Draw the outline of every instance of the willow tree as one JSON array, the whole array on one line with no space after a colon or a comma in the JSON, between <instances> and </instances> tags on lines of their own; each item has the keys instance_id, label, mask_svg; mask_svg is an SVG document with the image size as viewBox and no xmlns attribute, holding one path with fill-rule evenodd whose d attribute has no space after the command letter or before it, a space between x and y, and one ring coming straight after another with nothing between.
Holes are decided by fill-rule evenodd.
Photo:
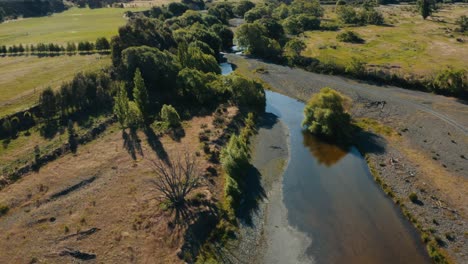
<instances>
[{"instance_id":1,"label":"willow tree","mask_svg":"<svg viewBox=\"0 0 468 264\"><path fill-rule=\"evenodd\" d=\"M338 92L328 87L320 89L320 92L312 96L304 109L304 119L301 125L313 134L340 142L346 142L350 139L351 133L351 117L345 110L345 106L349 101L349 99Z\"/></svg>"}]
</instances>

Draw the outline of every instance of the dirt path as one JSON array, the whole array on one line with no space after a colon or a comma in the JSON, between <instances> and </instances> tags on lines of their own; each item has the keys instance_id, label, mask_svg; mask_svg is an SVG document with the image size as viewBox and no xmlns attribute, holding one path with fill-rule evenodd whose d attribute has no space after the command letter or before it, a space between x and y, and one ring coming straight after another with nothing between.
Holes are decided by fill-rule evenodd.
<instances>
[{"instance_id":1,"label":"dirt path","mask_svg":"<svg viewBox=\"0 0 468 264\"><path fill-rule=\"evenodd\" d=\"M467 228L468 194L468 104L452 98L394 87L372 85L336 76L331 76L312 73L301 70L267 63L235 55L228 55L228 59L242 72L261 79L276 91L304 101L324 87L329 86L349 96L353 101L351 112L354 118L372 118L393 129L395 136L383 136L387 145L384 153L374 154L370 157L381 176L395 193L397 197L406 203L413 214L417 216L424 228L434 230L436 236L440 237L444 247L454 259L461 263L468 259L468 252L466 232ZM423 205L417 205L409 202L408 196L412 191L417 194ZM254 73L257 68L264 69L262 74Z\"/></svg>"}]
</instances>

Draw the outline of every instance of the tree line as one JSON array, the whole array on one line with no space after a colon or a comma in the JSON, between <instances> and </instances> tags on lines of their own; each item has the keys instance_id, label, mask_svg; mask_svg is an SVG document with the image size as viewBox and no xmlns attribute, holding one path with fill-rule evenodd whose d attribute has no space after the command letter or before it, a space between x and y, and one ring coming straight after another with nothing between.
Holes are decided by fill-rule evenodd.
<instances>
[{"instance_id":1,"label":"tree line","mask_svg":"<svg viewBox=\"0 0 468 264\"><path fill-rule=\"evenodd\" d=\"M60 53L68 53L70 54L78 52L89 52L96 51L101 52L110 50L110 44L108 40L103 37L99 37L94 43L89 41L81 41L77 43L69 42L65 45L66 46L52 43L42 43L27 45L22 44L9 46L4 45L0 46L0 54L13 54L17 55L26 54L44 54L51 53L55 54Z\"/></svg>"},{"instance_id":2,"label":"tree line","mask_svg":"<svg viewBox=\"0 0 468 264\"><path fill-rule=\"evenodd\" d=\"M213 15L193 11L188 9L178 16L171 13L170 18L153 18L154 14L142 15L131 18L126 25L119 29L119 34L110 42L113 65L108 69L100 73L79 73L69 82L63 83L58 90L48 88L41 93L39 101L40 119L45 127L55 126L59 120L61 124L66 125L69 119L102 111L113 111L122 128L143 128L159 120L166 119L174 120L174 114L182 111L181 118L215 108L221 103L231 103L250 111L263 111L265 106L265 96L262 85L238 75L222 76L218 62L218 52L231 47L234 35L227 25Z\"/></svg>"}]
</instances>

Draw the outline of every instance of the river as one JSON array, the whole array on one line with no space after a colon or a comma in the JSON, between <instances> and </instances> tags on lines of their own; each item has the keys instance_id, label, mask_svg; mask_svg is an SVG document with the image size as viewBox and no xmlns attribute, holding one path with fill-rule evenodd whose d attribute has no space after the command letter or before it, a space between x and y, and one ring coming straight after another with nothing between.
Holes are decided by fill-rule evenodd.
<instances>
[{"instance_id":1,"label":"river","mask_svg":"<svg viewBox=\"0 0 468 264\"><path fill-rule=\"evenodd\" d=\"M264 217L264 245L258 247L259 262L268 263L401 263L415 264L431 262L416 231L402 215L400 211L373 180L365 160L355 148L347 150L320 141L302 130L301 126L304 104L296 100L274 92L266 91L267 112L275 115L289 129L289 161L284 172L279 196L271 198L267 204L267 213ZM229 74L232 70L230 63L222 63L222 74ZM281 221L274 218L286 218Z\"/></svg>"}]
</instances>

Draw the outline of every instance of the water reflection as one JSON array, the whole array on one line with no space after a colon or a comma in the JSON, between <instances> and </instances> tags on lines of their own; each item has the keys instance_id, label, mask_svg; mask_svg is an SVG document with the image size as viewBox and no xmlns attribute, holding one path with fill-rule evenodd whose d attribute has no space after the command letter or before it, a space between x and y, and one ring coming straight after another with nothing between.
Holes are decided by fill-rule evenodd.
<instances>
[{"instance_id":1,"label":"water reflection","mask_svg":"<svg viewBox=\"0 0 468 264\"><path fill-rule=\"evenodd\" d=\"M307 131L303 131L303 145L309 149L311 153L315 157L319 164L325 165L326 167L330 167L342 159L348 152L348 151L339 146L328 143L320 140Z\"/></svg>"},{"instance_id":2,"label":"water reflection","mask_svg":"<svg viewBox=\"0 0 468 264\"><path fill-rule=\"evenodd\" d=\"M411 264L430 263L417 234L407 221L403 219L397 209L374 182L364 159L354 147L346 151L335 146L319 141L301 128L304 104L293 99L267 90L267 111L277 116L289 128L290 160L283 176L283 201L287 211L288 224L312 239L312 243L308 247L306 253L319 263L377 263L382 264L405 263ZM382 150L376 147L376 152Z\"/></svg>"}]
</instances>

